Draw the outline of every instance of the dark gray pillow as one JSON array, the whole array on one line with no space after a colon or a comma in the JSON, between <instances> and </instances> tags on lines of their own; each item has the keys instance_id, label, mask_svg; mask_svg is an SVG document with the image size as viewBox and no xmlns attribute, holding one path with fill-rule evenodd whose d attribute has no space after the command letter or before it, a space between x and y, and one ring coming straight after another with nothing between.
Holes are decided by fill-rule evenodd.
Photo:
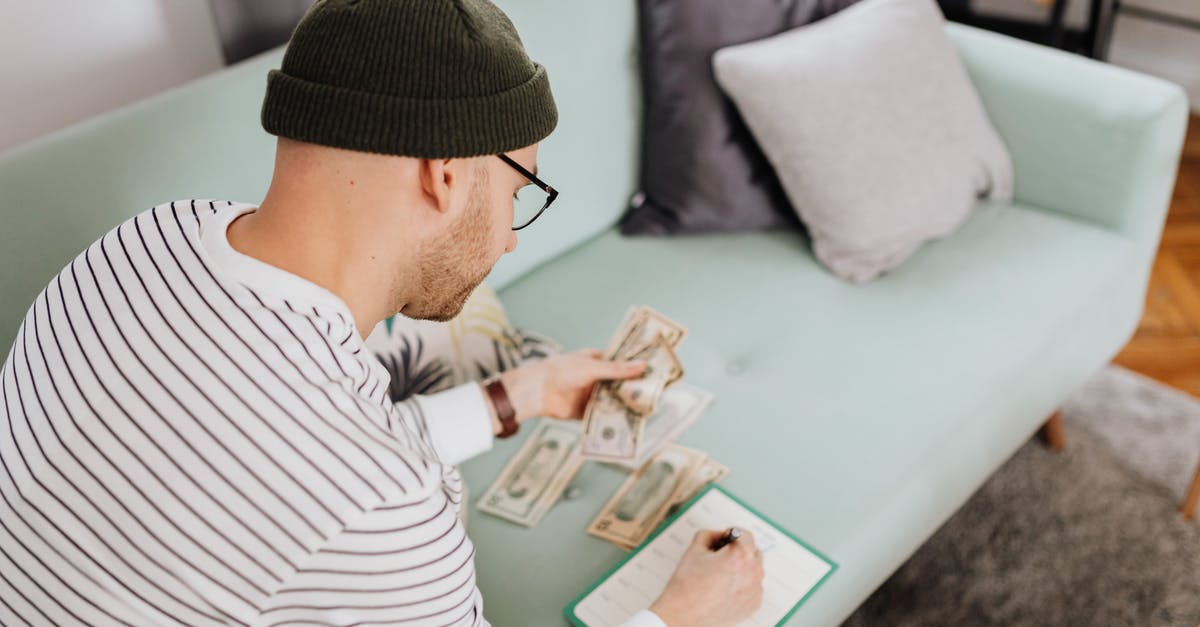
<instances>
[{"instance_id":1,"label":"dark gray pillow","mask_svg":"<svg viewBox=\"0 0 1200 627\"><path fill-rule=\"evenodd\" d=\"M831 15L855 0L639 0L640 52L644 108L641 160L642 191L635 195L619 227L624 234L663 234L796 227L800 224L774 172L733 105L715 83L710 59L718 48L768 37Z\"/></svg>"}]
</instances>

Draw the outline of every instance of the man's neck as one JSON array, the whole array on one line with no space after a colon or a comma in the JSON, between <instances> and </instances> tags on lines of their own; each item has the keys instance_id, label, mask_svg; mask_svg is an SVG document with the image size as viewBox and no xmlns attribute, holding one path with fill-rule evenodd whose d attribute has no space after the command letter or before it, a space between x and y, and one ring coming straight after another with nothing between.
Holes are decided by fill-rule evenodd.
<instances>
[{"instance_id":1,"label":"man's neck","mask_svg":"<svg viewBox=\"0 0 1200 627\"><path fill-rule=\"evenodd\" d=\"M337 220L332 210L319 208L312 203L280 205L269 193L257 210L238 217L229 225L226 235L231 247L237 251L298 276L327 290L339 297L351 311L360 336L365 338L380 321L396 312L387 312L390 293L386 288L393 279L391 254L397 249L371 251L380 238L353 233L351 220ZM351 206L341 211L352 212Z\"/></svg>"}]
</instances>

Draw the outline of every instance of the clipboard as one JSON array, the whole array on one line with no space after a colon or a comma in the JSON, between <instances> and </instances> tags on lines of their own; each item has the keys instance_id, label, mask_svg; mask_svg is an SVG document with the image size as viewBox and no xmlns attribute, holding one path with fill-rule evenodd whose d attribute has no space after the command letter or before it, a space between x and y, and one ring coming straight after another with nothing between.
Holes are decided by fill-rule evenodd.
<instances>
[{"instance_id":1,"label":"clipboard","mask_svg":"<svg viewBox=\"0 0 1200 627\"><path fill-rule=\"evenodd\" d=\"M660 594L682 553L698 527L719 528L734 525L750 529L763 553L766 576L763 607L743 626L783 625L837 569L836 563L717 484L710 484L671 516L642 543L617 563L563 610L570 623L579 627L617 627L637 611L646 608Z\"/></svg>"}]
</instances>

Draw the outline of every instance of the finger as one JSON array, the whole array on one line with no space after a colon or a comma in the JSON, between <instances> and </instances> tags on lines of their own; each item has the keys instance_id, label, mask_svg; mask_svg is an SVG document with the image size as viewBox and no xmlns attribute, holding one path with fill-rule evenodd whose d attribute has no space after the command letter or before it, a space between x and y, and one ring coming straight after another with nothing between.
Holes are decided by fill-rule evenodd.
<instances>
[{"instance_id":1,"label":"finger","mask_svg":"<svg viewBox=\"0 0 1200 627\"><path fill-rule=\"evenodd\" d=\"M743 529L741 535L735 543L742 549L747 551L752 555L758 552L757 545L753 533L748 530Z\"/></svg>"},{"instance_id":2,"label":"finger","mask_svg":"<svg viewBox=\"0 0 1200 627\"><path fill-rule=\"evenodd\" d=\"M726 533L726 530L720 530L700 529L693 535L692 546L702 546L706 548Z\"/></svg>"},{"instance_id":3,"label":"finger","mask_svg":"<svg viewBox=\"0 0 1200 627\"><path fill-rule=\"evenodd\" d=\"M586 405L595 393L599 383L594 381L590 386L586 386L587 388L587 393L582 400L583 406L586 407Z\"/></svg>"},{"instance_id":4,"label":"finger","mask_svg":"<svg viewBox=\"0 0 1200 627\"><path fill-rule=\"evenodd\" d=\"M575 350L576 354L595 359L603 359L603 353L601 350L593 348L585 348L577 351Z\"/></svg>"},{"instance_id":5,"label":"finger","mask_svg":"<svg viewBox=\"0 0 1200 627\"><path fill-rule=\"evenodd\" d=\"M598 379L604 380L625 379L635 378L644 374L646 366L645 361L633 361L623 362L603 360L597 360L594 375Z\"/></svg>"}]
</instances>

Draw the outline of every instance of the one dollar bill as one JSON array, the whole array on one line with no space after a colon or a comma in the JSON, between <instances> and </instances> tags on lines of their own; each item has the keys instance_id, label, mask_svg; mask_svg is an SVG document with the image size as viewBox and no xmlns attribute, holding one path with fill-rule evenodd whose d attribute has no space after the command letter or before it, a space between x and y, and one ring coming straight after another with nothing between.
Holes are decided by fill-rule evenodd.
<instances>
[{"instance_id":1,"label":"one dollar bill","mask_svg":"<svg viewBox=\"0 0 1200 627\"><path fill-rule=\"evenodd\" d=\"M589 534L608 540L622 547L635 546L651 532L655 523L661 519L661 513L670 507L679 494L687 487L694 474L700 470L707 457L705 453L676 444L670 444L636 471L632 473L602 509L587 530Z\"/></svg>"},{"instance_id":2,"label":"one dollar bill","mask_svg":"<svg viewBox=\"0 0 1200 627\"><path fill-rule=\"evenodd\" d=\"M667 444L676 440L689 428L694 424L713 401L714 397L712 393L682 381L662 394L654 413L644 419L643 431L636 458L609 462L635 471L652 456L656 454Z\"/></svg>"},{"instance_id":3,"label":"one dollar bill","mask_svg":"<svg viewBox=\"0 0 1200 627\"><path fill-rule=\"evenodd\" d=\"M701 465L670 498L668 506L656 513L655 518L645 525L647 530L643 536L628 544L622 545L626 550L631 550L643 541L652 532L683 505L689 501L707 485L720 480L728 474L729 468L708 457Z\"/></svg>"},{"instance_id":4,"label":"one dollar bill","mask_svg":"<svg viewBox=\"0 0 1200 627\"><path fill-rule=\"evenodd\" d=\"M605 354L606 359L621 361L646 359L648 372L640 379L618 382L603 382L596 386L583 415L583 440L581 451L585 457L607 461L621 462L636 459L640 451L645 417L653 413L664 390L683 376L683 369L675 354L675 350L687 332L686 328L647 306L630 308L614 336Z\"/></svg>"},{"instance_id":5,"label":"one dollar bill","mask_svg":"<svg viewBox=\"0 0 1200 627\"><path fill-rule=\"evenodd\" d=\"M644 417L654 412L660 396L669 384L681 378L683 369L671 345L664 336L659 335L641 349L631 355L628 359L644 361L646 365L643 375L639 378L613 382L613 391L617 398L636 414Z\"/></svg>"},{"instance_id":6,"label":"one dollar bill","mask_svg":"<svg viewBox=\"0 0 1200 627\"><path fill-rule=\"evenodd\" d=\"M534 527L559 499L565 487L575 475L584 461L579 452L581 433L577 425L550 419L542 419L517 452L482 496L477 505L480 511L529 527Z\"/></svg>"}]
</instances>

